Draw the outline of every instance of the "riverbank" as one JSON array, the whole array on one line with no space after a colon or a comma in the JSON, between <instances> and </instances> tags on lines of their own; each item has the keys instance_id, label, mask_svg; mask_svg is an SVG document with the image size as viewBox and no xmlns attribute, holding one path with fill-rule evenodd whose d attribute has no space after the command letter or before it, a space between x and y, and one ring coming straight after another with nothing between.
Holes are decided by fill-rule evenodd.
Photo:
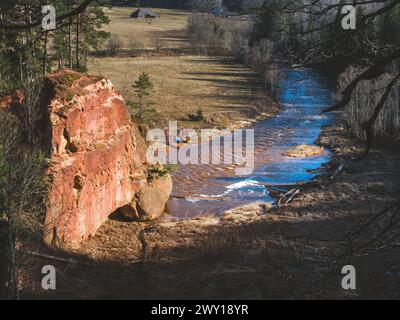
<instances>
[{"instance_id":1,"label":"riverbank","mask_svg":"<svg viewBox=\"0 0 400 320\"><path fill-rule=\"evenodd\" d=\"M87 241L74 257L79 261L84 261L86 265L59 263L58 269L65 270L58 278L57 291L51 295L58 298L109 298L214 299L329 298L399 298L400 272L399 243L384 247L382 240L378 243L382 247L379 251L361 249L360 256L351 256L339 259L349 248L345 240L348 233L354 231L398 198L400 173L397 166L400 160L400 151L374 148L366 160L352 164L332 182L328 175L318 178L318 185L309 186L291 204L272 209L265 205L256 205L234 210L222 217L205 217L173 223L156 221L148 224L131 223L109 220L99 231L96 236ZM320 144L332 147L338 157L344 157L361 150L362 146L353 139L350 133L340 128L325 128L319 139ZM357 290L350 292L342 290L340 268L345 264L353 264L357 271ZM353 243L353 249L363 245L381 230L385 221L380 221L359 233ZM34 297L43 297L44 292L36 291ZM394 228L388 236L400 231ZM44 265L42 259L36 266Z\"/></svg>"}]
</instances>

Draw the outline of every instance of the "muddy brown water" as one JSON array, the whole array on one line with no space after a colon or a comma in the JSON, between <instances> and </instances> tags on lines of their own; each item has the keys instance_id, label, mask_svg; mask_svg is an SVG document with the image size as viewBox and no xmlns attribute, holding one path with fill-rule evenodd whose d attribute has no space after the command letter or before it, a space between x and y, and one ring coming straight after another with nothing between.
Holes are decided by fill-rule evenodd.
<instances>
[{"instance_id":1,"label":"muddy brown water","mask_svg":"<svg viewBox=\"0 0 400 320\"><path fill-rule=\"evenodd\" d=\"M334 121L334 115L321 113L323 108L333 103L333 82L310 69L301 70L282 70L279 85L278 101L281 106L279 114L275 117L255 123L248 129L254 129L255 138L254 142L255 168L251 174L243 176L236 176L235 166L222 164L218 165L179 165L179 171L173 175L174 185L173 195L168 204L168 211L174 218L191 218L203 214L219 215L227 210L256 201L275 202L265 184L288 185L310 181L317 176L316 170L329 161L332 156L332 152L326 149L322 155L301 159L290 158L283 155L290 147L302 144L313 145L320 133L322 126L329 125Z\"/></svg>"}]
</instances>

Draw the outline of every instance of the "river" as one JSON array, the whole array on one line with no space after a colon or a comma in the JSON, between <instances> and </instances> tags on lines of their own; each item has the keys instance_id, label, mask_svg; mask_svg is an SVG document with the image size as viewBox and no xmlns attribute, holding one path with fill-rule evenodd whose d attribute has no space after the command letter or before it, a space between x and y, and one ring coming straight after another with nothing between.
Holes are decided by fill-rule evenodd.
<instances>
[{"instance_id":1,"label":"river","mask_svg":"<svg viewBox=\"0 0 400 320\"><path fill-rule=\"evenodd\" d=\"M277 99L280 105L280 112L274 117L256 123L249 128L254 129L255 139L255 169L252 174L245 176L236 176L232 166L220 165L180 165L177 173L173 175L174 185L173 195L168 204L169 213L175 218L189 218L206 214L218 215L229 209L257 201L270 202L275 201L264 184L292 184L312 180L318 173L314 171L329 161L332 155L331 151L326 149L322 155L301 159L291 158L283 155L285 151L291 147L302 144L313 145L320 134L322 126L329 125L334 121L334 115L320 113L323 108L332 104L334 98L333 93L333 85L331 81L310 69L281 70Z\"/></svg>"}]
</instances>

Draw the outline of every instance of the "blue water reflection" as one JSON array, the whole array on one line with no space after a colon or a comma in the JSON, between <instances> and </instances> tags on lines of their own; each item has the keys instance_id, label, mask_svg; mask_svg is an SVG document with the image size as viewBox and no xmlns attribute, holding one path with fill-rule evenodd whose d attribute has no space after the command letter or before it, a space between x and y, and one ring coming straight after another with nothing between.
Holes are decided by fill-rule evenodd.
<instances>
[{"instance_id":1,"label":"blue water reflection","mask_svg":"<svg viewBox=\"0 0 400 320\"><path fill-rule=\"evenodd\" d=\"M264 184L290 184L312 180L317 174L312 172L331 159L332 153L326 149L321 156L316 156L303 159L290 158L283 155L288 148L302 144L313 145L320 133L322 126L333 124L334 118L333 114L321 114L322 109L333 103L332 84L329 80L309 69L301 70L285 70L280 82L278 100L281 106L279 114L273 118L258 122L251 127L255 130L255 171L249 176L235 176L231 174L214 174L218 171L214 168L205 168L201 166L181 168L178 174L174 177L175 183L174 195L184 195L185 199L174 198L168 203L171 214L178 217L188 217L206 213L213 214L219 214L233 207L255 201L274 201Z\"/></svg>"}]
</instances>

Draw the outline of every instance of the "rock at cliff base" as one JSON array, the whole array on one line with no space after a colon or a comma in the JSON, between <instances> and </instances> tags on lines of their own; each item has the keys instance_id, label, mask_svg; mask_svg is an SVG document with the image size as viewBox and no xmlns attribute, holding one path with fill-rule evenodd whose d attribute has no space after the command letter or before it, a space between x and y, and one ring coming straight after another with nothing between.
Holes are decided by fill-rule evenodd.
<instances>
[{"instance_id":1,"label":"rock at cliff base","mask_svg":"<svg viewBox=\"0 0 400 320\"><path fill-rule=\"evenodd\" d=\"M119 209L119 214L124 218L133 221L150 221L159 218L164 213L166 205L172 191L173 185L172 178L168 175L164 177L153 178L151 182L143 186L137 193L131 203Z\"/></svg>"},{"instance_id":2,"label":"rock at cliff base","mask_svg":"<svg viewBox=\"0 0 400 320\"><path fill-rule=\"evenodd\" d=\"M300 145L292 148L285 152L284 155L289 157L296 158L304 158L323 154L324 150L324 148L323 147L307 145Z\"/></svg>"},{"instance_id":3,"label":"rock at cliff base","mask_svg":"<svg viewBox=\"0 0 400 320\"><path fill-rule=\"evenodd\" d=\"M139 215L139 220L143 221L152 220L160 217L164 212L166 204L170 196L173 187L173 183L171 177L169 176L154 178L151 183L145 186L137 193L136 198L136 205L137 211Z\"/></svg>"}]
</instances>

